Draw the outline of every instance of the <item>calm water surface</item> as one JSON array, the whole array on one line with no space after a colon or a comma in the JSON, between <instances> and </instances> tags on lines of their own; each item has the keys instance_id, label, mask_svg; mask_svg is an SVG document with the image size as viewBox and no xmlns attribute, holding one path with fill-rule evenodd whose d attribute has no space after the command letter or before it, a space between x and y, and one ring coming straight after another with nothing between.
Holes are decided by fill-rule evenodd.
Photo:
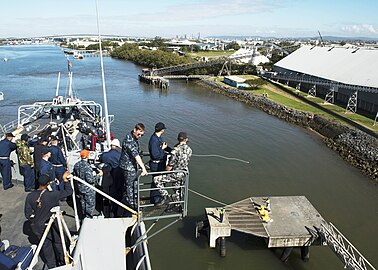
<instances>
[{"instance_id":1,"label":"calm water surface","mask_svg":"<svg viewBox=\"0 0 378 270\"><path fill-rule=\"evenodd\" d=\"M193 157L190 164L190 188L226 203L232 203L251 196L304 195L309 199L326 220L335 224L362 253L377 267L378 260L376 243L378 239L378 194L376 185L326 147L317 136L300 128L283 122L256 109L210 91L193 83L187 84L181 81L171 81L169 91L163 91L141 83L136 78L141 68L128 62L108 58L104 58L108 97L109 113L116 116L111 129L120 140L137 122L143 122L147 128L146 135L140 142L146 151L148 139L156 122L163 121L168 128L165 134L166 141L171 145L175 143L178 132L187 131L190 137L190 144L195 154L216 154L248 160L250 164L216 158ZM194 234L195 222L203 218L204 208L218 205L190 193L188 217L148 241L153 269L207 269L343 269L343 266L327 247L311 247L310 252L311 259L307 264L301 261L299 252L295 251L286 265L278 260L279 251L268 250L263 240L236 232L227 241L227 257L220 258L217 251L209 248L205 236L195 240ZM60 93L66 92L67 76L67 63L61 48L46 46L18 46L14 47L0 47L0 59L9 58L8 63L0 62L0 91L4 92L5 100L0 102L0 120L2 124L15 119L18 106L40 100L49 100L54 96L58 71L62 73ZM99 58L86 58L82 60L73 60L74 86L80 97L101 102L102 96ZM164 221L156 227L165 225Z\"/></svg>"}]
</instances>

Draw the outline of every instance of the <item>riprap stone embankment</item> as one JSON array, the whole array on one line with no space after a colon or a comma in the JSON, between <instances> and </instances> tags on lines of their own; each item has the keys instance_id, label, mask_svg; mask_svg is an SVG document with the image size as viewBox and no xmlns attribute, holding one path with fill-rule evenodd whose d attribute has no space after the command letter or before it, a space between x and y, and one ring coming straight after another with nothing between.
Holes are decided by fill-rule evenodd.
<instances>
[{"instance_id":1,"label":"riprap stone embankment","mask_svg":"<svg viewBox=\"0 0 378 270\"><path fill-rule=\"evenodd\" d=\"M311 113L299 111L277 103L272 101L265 97L258 96L248 91L244 91L232 87L220 86L214 81L207 79L198 83L208 87L213 91L230 97L237 100L253 106L261 110L286 121L300 126L306 128L310 128L323 136L326 145L338 153L344 159L374 180L378 183L378 139L359 130L335 123L321 116Z\"/></svg>"}]
</instances>

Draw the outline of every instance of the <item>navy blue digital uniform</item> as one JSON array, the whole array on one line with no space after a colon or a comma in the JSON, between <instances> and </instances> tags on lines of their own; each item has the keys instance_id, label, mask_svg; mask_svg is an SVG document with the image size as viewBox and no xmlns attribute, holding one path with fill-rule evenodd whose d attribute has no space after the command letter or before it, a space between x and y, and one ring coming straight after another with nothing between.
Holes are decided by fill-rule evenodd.
<instances>
[{"instance_id":1,"label":"navy blue digital uniform","mask_svg":"<svg viewBox=\"0 0 378 270\"><path fill-rule=\"evenodd\" d=\"M136 209L137 203L137 174L138 166L135 157L139 156L140 150L140 146L138 140L134 139L133 134L133 130L127 134L122 144L122 149L121 156L119 161L119 165L122 170L124 181L124 185L123 202L131 208Z\"/></svg>"},{"instance_id":2,"label":"navy blue digital uniform","mask_svg":"<svg viewBox=\"0 0 378 270\"><path fill-rule=\"evenodd\" d=\"M4 190L5 190L13 186L12 182L11 181L12 176L11 173L11 162L9 158L11 152L17 149L17 148L16 144L10 141L6 138L0 141L0 170L3 180L3 184Z\"/></svg>"}]
</instances>

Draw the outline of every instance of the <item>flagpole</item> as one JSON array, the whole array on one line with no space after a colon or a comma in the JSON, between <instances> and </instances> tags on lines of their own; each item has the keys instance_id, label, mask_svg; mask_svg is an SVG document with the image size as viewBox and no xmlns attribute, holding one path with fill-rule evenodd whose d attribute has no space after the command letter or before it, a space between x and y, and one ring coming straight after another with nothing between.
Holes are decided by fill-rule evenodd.
<instances>
[{"instance_id":1,"label":"flagpole","mask_svg":"<svg viewBox=\"0 0 378 270\"><path fill-rule=\"evenodd\" d=\"M67 57L68 65L68 69L69 83L69 87L68 98L72 98L72 65L69 59Z\"/></svg>"},{"instance_id":2,"label":"flagpole","mask_svg":"<svg viewBox=\"0 0 378 270\"><path fill-rule=\"evenodd\" d=\"M107 99L105 82L104 69L103 61L102 46L100 31L99 15L98 4L98 0L96 0L96 7L97 19L98 37L99 41L100 59L101 66L102 84L103 94L104 106L106 135L107 146L110 148L110 141L111 143L110 136L110 128L108 110Z\"/></svg>"}]
</instances>

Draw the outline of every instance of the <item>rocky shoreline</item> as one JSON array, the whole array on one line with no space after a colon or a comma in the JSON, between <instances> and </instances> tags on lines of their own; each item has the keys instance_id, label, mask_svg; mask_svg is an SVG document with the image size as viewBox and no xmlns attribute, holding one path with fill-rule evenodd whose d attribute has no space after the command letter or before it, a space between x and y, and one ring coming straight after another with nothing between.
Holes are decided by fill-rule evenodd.
<instances>
[{"instance_id":1,"label":"rocky shoreline","mask_svg":"<svg viewBox=\"0 0 378 270\"><path fill-rule=\"evenodd\" d=\"M337 152L341 157L352 165L359 169L366 175L378 183L378 139L359 130L342 125L334 123L323 117L315 114L299 111L274 102L264 97L255 95L250 92L226 86L220 86L214 81L209 79L205 79L198 82L200 84L209 88L213 91L227 96L255 107L269 114L277 117L286 121L300 126L305 128L309 128L322 135L327 146Z\"/></svg>"}]
</instances>

